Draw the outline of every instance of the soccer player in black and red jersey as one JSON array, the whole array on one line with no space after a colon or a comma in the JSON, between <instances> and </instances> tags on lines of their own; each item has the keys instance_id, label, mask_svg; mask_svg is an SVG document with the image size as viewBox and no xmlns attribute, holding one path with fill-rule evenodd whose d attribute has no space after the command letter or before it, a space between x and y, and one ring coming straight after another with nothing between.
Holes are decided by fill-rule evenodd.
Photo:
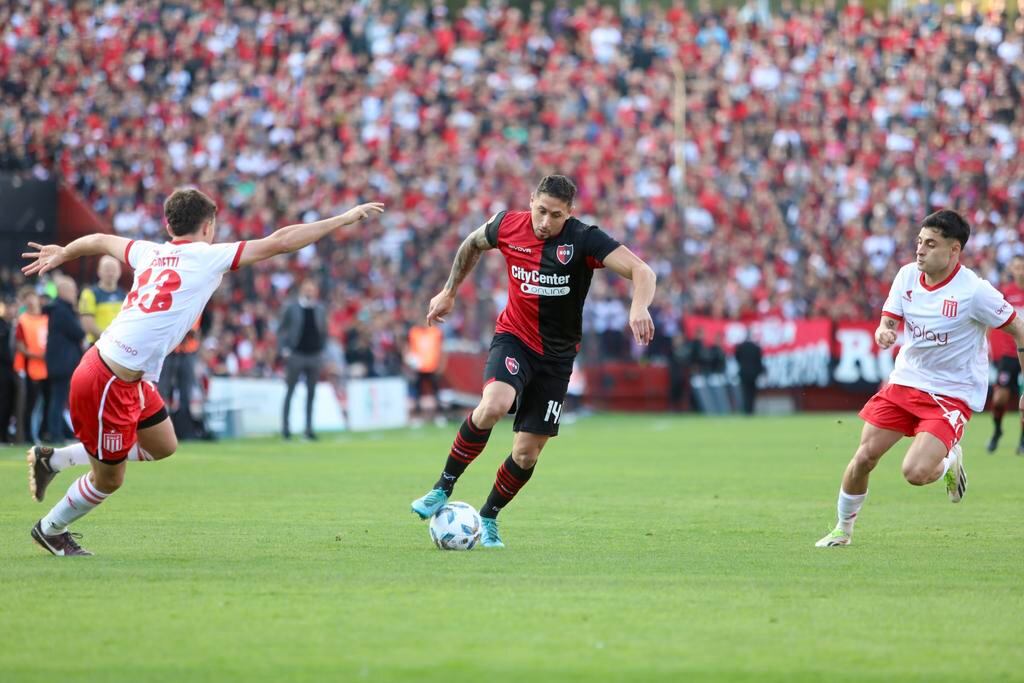
<instances>
[{"instance_id":1,"label":"soccer player in black and red jersey","mask_svg":"<svg viewBox=\"0 0 1024 683\"><path fill-rule=\"evenodd\" d=\"M582 334L582 311L595 268L605 267L633 281L633 298L628 321L637 344L648 345L654 336L654 325L648 309L655 293L656 275L646 263L596 226L588 225L571 216L576 189L570 178L554 174L543 178L531 197L530 211L501 211L467 237L458 250L447 284L430 302L427 323L442 322L455 304L456 290L486 250L499 249L505 257L509 281L507 306L498 318L484 374L482 400L461 425L439 480L427 494L412 502L412 510L425 520L446 504L458 478L485 447L494 425L515 408L513 448L499 468L492 490L480 512L483 521L482 546L502 548L496 517L531 477L540 453L549 438L558 434L561 409Z\"/></svg>"},{"instance_id":2,"label":"soccer player in black and red jersey","mask_svg":"<svg viewBox=\"0 0 1024 683\"><path fill-rule=\"evenodd\" d=\"M1002 421L1011 397L1019 395L1019 379L1021 368L1013 338L1004 330L992 329L989 338L992 357L997 369L996 383L992 392L992 411L995 429L986 449L990 453L995 451L1002 436ZM1008 303L1013 306L1019 316L1024 315L1024 257L1016 256L1011 259L1007 269L1011 277L1010 281L998 288ZM1023 424L1016 453L1024 456L1024 426Z\"/></svg>"}]
</instances>

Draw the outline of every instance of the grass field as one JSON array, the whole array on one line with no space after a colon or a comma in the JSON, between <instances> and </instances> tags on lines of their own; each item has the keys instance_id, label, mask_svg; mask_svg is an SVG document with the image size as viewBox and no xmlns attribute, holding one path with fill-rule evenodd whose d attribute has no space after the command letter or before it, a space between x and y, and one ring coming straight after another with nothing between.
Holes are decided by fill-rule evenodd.
<instances>
[{"instance_id":1,"label":"grass field","mask_svg":"<svg viewBox=\"0 0 1024 683\"><path fill-rule=\"evenodd\" d=\"M1024 458L1012 455L1013 428L1000 455L983 454L989 420L979 415L965 445L971 488L962 505L950 505L941 484L913 489L899 475L902 447L877 469L852 548L822 550L812 544L832 526L839 478L860 432L855 416L817 415L784 418L727 419L601 416L566 425L542 457L537 474L501 518L507 549L452 553L437 552L407 505L435 481L456 428L329 437L314 445L266 440L184 445L171 460L131 464L126 487L76 526L96 558L58 559L44 554L28 539L29 528L49 508L28 499L22 451L0 450L0 681L529 681L1024 681L1024 532L1021 525ZM510 424L502 422L481 458L464 474L454 497L480 507L510 442ZM66 472L53 483L48 502L65 490L73 476Z\"/></svg>"}]
</instances>

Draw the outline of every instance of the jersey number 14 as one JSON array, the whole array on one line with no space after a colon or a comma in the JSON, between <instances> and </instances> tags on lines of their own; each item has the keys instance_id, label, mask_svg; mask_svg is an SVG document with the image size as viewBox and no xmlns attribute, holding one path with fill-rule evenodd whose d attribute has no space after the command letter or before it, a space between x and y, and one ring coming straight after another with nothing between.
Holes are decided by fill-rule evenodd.
<instances>
[{"instance_id":1,"label":"jersey number 14","mask_svg":"<svg viewBox=\"0 0 1024 683\"><path fill-rule=\"evenodd\" d=\"M128 295L123 306L125 311L137 303L140 310L144 313L160 312L169 310L173 302L172 293L181 287L181 279L177 272L171 269L162 270L153 278L154 269L150 268L142 272L138 278L138 284Z\"/></svg>"}]
</instances>

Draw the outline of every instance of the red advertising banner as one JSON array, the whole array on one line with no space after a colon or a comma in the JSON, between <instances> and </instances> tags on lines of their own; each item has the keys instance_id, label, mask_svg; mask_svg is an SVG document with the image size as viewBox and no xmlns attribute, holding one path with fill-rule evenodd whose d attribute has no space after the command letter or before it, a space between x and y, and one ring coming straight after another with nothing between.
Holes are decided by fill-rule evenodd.
<instances>
[{"instance_id":1,"label":"red advertising banner","mask_svg":"<svg viewBox=\"0 0 1024 683\"><path fill-rule=\"evenodd\" d=\"M832 353L832 322L826 318L792 320L769 318L747 322L704 317L689 317L684 320L687 337L693 339L700 331L704 344L719 343L730 357L734 347L748 336L761 347L766 371L759 383L762 388L787 388L803 386L825 386L829 385Z\"/></svg>"},{"instance_id":2,"label":"red advertising banner","mask_svg":"<svg viewBox=\"0 0 1024 683\"><path fill-rule=\"evenodd\" d=\"M835 343L833 354L837 360L833 373L833 380L839 384L858 384L865 383L875 385L887 379L893 367L895 354L899 347L900 340L887 350L880 349L874 341L874 333L878 326L877 321L862 321L860 322L840 322L835 325Z\"/></svg>"}]
</instances>

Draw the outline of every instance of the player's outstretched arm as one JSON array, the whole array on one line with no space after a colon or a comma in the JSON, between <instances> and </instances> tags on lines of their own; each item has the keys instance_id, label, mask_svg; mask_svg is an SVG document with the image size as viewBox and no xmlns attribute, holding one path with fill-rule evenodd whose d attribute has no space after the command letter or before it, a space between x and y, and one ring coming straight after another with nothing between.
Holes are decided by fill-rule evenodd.
<instances>
[{"instance_id":1,"label":"player's outstretched arm","mask_svg":"<svg viewBox=\"0 0 1024 683\"><path fill-rule=\"evenodd\" d=\"M337 229L358 223L366 218L384 213L384 203L372 202L359 205L337 216L311 223L290 225L277 230L265 238L246 242L238 265L248 265L280 255L294 252L319 240Z\"/></svg>"},{"instance_id":2,"label":"player's outstretched arm","mask_svg":"<svg viewBox=\"0 0 1024 683\"><path fill-rule=\"evenodd\" d=\"M624 246L620 245L605 257L603 264L616 273L633 281L633 297L629 317L629 323L638 344L647 345L652 341L654 333L654 324L649 312L649 307L653 300L656 287L656 274L645 262Z\"/></svg>"},{"instance_id":3,"label":"player's outstretched arm","mask_svg":"<svg viewBox=\"0 0 1024 683\"><path fill-rule=\"evenodd\" d=\"M1024 363L1024 320L1019 316L1015 316L1005 327L1001 328L1012 336L1016 344L1017 353L1019 361ZM1022 394L1019 403L1019 408L1024 414L1024 394Z\"/></svg>"},{"instance_id":4,"label":"player's outstretched arm","mask_svg":"<svg viewBox=\"0 0 1024 683\"><path fill-rule=\"evenodd\" d=\"M22 271L26 276L43 274L58 267L63 264L85 256L100 255L110 255L125 263L125 249L130 242L127 238L104 234L92 234L76 239L65 246L55 245L42 245L32 242L27 245L36 251L22 253L22 258L33 259L31 263L23 267Z\"/></svg>"},{"instance_id":5,"label":"player's outstretched arm","mask_svg":"<svg viewBox=\"0 0 1024 683\"><path fill-rule=\"evenodd\" d=\"M431 325L436 322L444 322L444 317L453 309L457 288L477 263L482 252L494 248L490 245L485 232L486 226L480 226L465 239L458 250L448 279L442 291L432 298L430 302L427 316L427 324Z\"/></svg>"}]
</instances>

